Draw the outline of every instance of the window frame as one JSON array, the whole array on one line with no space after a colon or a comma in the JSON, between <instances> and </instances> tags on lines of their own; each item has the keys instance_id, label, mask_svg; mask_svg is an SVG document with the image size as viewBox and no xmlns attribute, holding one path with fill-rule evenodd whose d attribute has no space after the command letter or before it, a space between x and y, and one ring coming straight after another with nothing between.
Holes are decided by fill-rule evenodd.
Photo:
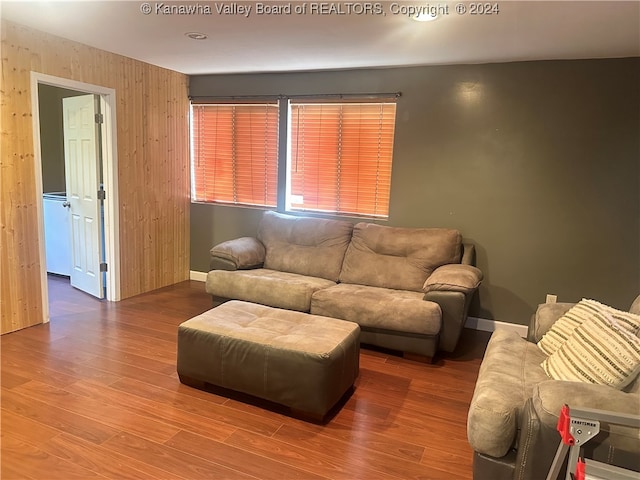
<instances>
[{"instance_id":1,"label":"window frame","mask_svg":"<svg viewBox=\"0 0 640 480\"><path fill-rule=\"evenodd\" d=\"M190 138L191 152L190 156L191 180L191 203L198 203L271 209L277 207L278 199L279 135L278 130L280 125L279 112L279 103L271 99L260 100L223 102L191 102L190 109ZM231 164L219 166L213 165L210 169L232 170L231 178L226 181L231 184L232 199L228 189L216 199L210 199L206 197L216 194L214 186L211 192L206 187L201 193L197 187L198 183L204 181L199 179L200 173L195 165L199 160L199 152L206 149L201 146L203 140L196 135L196 110L200 107L229 107L233 109L231 114L232 118L229 125L233 129L222 133L228 135L227 156L231 156ZM265 192L263 201L246 201L247 194L239 192L248 185L253 186L254 182L242 182L238 179L242 176L253 175L253 142L245 143L240 138L247 135L245 131L246 115L251 119L252 112L242 112L236 107L256 107L265 108L265 116L259 124L269 129L269 117L273 112L267 113L267 109L275 107L275 137L271 146L266 146L255 162L260 169L260 158L265 158L264 166L265 176L273 177L272 182L274 189L272 193ZM267 158L269 148L276 151L272 158ZM261 186L265 191L269 186L269 178ZM216 171L207 179L215 181ZM239 117L245 119L241 128L239 122ZM247 147L250 151L247 158L246 151ZM268 133L264 133L266 143ZM217 135L213 141L217 143ZM244 150L241 155L238 150ZM269 169L276 169L272 173ZM206 172L201 175L207 177ZM258 196L249 200L255 200ZM253 134L252 130L249 135Z\"/></svg>"},{"instance_id":2,"label":"window frame","mask_svg":"<svg viewBox=\"0 0 640 480\"><path fill-rule=\"evenodd\" d=\"M330 217L360 218L378 221L387 221L390 213L391 203L392 170L395 150L395 130L397 122L397 100L401 94L397 93L385 94L349 94L285 95L256 97L252 96L238 97L199 97L191 98L189 132L192 149L190 157L190 166L192 170L192 182L191 203L195 203L248 208L255 208L265 210L274 210L295 215ZM290 106L292 102L297 103L328 103L333 104L370 103L374 104L391 103L395 104L394 109L390 158L389 189L386 215L379 215L368 213L356 213L334 210L295 209L290 207L291 177L289 170L291 155L291 115ZM273 104L277 103L278 112L277 147L276 202L275 206L196 199L193 180L194 161L194 142L193 117L192 113L194 105L231 104L255 104L257 103Z\"/></svg>"},{"instance_id":3,"label":"window frame","mask_svg":"<svg viewBox=\"0 0 640 480\"><path fill-rule=\"evenodd\" d=\"M287 178L284 211L293 214L304 214L331 215L345 217L364 218L374 220L388 220L391 196L391 187L397 104L396 97L383 96L372 98L353 97L347 100L342 98L332 100L321 97L287 97L287 130L286 170ZM339 109L335 135L336 159L336 184L333 188L336 194L334 209L293 207L292 166L294 159L292 143L298 139L294 138L292 124L292 104L300 105L303 107L316 105ZM361 206L351 210L338 208L344 198L349 203L358 205L360 200L354 200L354 194L345 193L349 190L357 190L356 198L362 194L362 188L367 186L365 181L360 179L360 168L372 168L365 159L360 158L362 154L360 146L356 147L356 156L345 153L347 149L354 151L354 142L347 138L347 132L356 128L358 137L366 134L366 122L348 122L343 116L350 106L361 108L360 114L362 119L362 107L366 105L379 107L381 111L376 115L384 117L384 109L391 109L392 121L390 125L390 140L386 146L388 150L388 172L386 176L378 164L375 168L376 176L382 172L385 178L382 183L385 193L378 194L378 180L376 179L375 194L366 196L376 204L379 198L386 202L380 213L376 213L377 205L371 211L362 211ZM357 173L355 182L350 183L348 187L343 186L344 180L350 176L346 171L349 167L349 162L352 162L351 171L355 169ZM384 129L380 125L375 135L377 139L377 159L380 159L381 136ZM326 202L319 193L319 202ZM324 182L322 188L332 188ZM346 112L346 115L353 115L353 112ZM384 124L389 128L389 123Z\"/></svg>"}]
</instances>

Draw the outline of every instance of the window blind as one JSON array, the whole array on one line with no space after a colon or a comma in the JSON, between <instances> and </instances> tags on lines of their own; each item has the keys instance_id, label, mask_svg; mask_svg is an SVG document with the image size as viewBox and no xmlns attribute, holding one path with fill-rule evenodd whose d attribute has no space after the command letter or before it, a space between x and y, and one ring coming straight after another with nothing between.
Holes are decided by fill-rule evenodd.
<instances>
[{"instance_id":1,"label":"window blind","mask_svg":"<svg viewBox=\"0 0 640 480\"><path fill-rule=\"evenodd\" d=\"M396 106L395 102L371 103L305 103L291 102L290 139L290 209L381 217L388 218Z\"/></svg>"},{"instance_id":2,"label":"window blind","mask_svg":"<svg viewBox=\"0 0 640 480\"><path fill-rule=\"evenodd\" d=\"M192 197L194 201L227 203L275 207L277 200L278 124L278 107L276 103L261 103L259 104L220 104L192 105Z\"/></svg>"}]
</instances>

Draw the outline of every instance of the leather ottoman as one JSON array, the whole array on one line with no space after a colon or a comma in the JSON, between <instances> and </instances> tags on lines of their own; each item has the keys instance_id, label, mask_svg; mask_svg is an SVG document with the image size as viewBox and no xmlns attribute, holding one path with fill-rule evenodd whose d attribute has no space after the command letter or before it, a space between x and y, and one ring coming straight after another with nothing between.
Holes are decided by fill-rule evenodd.
<instances>
[{"instance_id":1,"label":"leather ottoman","mask_svg":"<svg viewBox=\"0 0 640 480\"><path fill-rule=\"evenodd\" d=\"M321 419L353 385L359 370L359 327L356 323L239 301L229 301L181 324L178 329L177 369L181 382L190 385L208 384L240 392L289 407L295 412Z\"/></svg>"}]
</instances>

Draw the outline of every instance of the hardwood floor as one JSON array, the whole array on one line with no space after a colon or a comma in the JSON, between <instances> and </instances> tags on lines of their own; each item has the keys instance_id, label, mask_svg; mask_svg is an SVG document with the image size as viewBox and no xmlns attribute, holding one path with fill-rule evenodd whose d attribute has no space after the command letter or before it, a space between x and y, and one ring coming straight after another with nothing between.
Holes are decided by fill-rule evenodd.
<instances>
[{"instance_id":1,"label":"hardwood floor","mask_svg":"<svg viewBox=\"0 0 640 480\"><path fill-rule=\"evenodd\" d=\"M414 362L391 353L365 348L361 350L360 374L353 393L330 421L323 425L309 423L260 406L181 385L175 370L177 324L210 308L211 302L201 282L186 282L116 303L101 302L68 286L68 281L50 277L51 323L1 336L1 475L3 479L80 479L99 478L126 479L375 479L471 479L472 453L466 439L466 414L489 334L466 329L457 354L439 356L432 365Z\"/></svg>"}]
</instances>

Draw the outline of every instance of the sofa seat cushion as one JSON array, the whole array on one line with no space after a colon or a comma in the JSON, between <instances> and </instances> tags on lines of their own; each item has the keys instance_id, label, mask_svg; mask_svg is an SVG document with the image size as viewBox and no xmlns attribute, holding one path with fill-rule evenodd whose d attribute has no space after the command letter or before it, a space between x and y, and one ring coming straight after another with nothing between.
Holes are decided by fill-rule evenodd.
<instances>
[{"instance_id":1,"label":"sofa seat cushion","mask_svg":"<svg viewBox=\"0 0 640 480\"><path fill-rule=\"evenodd\" d=\"M353 224L347 221L333 220L317 218L299 217L267 211L262 218L258 232L258 239L264 244L266 251L264 267L269 269L338 281L345 253L351 239Z\"/></svg>"},{"instance_id":2,"label":"sofa seat cushion","mask_svg":"<svg viewBox=\"0 0 640 480\"><path fill-rule=\"evenodd\" d=\"M515 443L520 414L527 398L531 397L534 386L549 379L540 365L547 357L535 344L528 342L513 331L505 330L498 330L493 333L486 350L480 369L468 415L467 426L468 441L475 451L495 457L503 457Z\"/></svg>"},{"instance_id":3,"label":"sofa seat cushion","mask_svg":"<svg viewBox=\"0 0 640 480\"><path fill-rule=\"evenodd\" d=\"M457 230L440 228L406 228L382 226L370 223L358 223L354 228L351 242L346 252L340 275L340 282L392 289L421 292L426 280L437 267L452 263L460 263L462 250L462 236Z\"/></svg>"},{"instance_id":4,"label":"sofa seat cushion","mask_svg":"<svg viewBox=\"0 0 640 480\"><path fill-rule=\"evenodd\" d=\"M209 272L207 276L206 289L207 293L219 297L241 300L266 305L273 307L304 312L309 312L312 296L315 291L329 287L334 286L335 282L321 278L307 276L261 268L259 269L230 271L216 270Z\"/></svg>"},{"instance_id":5,"label":"sofa seat cushion","mask_svg":"<svg viewBox=\"0 0 640 480\"><path fill-rule=\"evenodd\" d=\"M362 328L378 329L418 334L437 335L441 330L441 310L438 304L423 300L423 294L409 291L404 291L350 284L340 284L332 287L317 291L313 294L311 302L311 313L347 320L358 323Z\"/></svg>"}]
</instances>

